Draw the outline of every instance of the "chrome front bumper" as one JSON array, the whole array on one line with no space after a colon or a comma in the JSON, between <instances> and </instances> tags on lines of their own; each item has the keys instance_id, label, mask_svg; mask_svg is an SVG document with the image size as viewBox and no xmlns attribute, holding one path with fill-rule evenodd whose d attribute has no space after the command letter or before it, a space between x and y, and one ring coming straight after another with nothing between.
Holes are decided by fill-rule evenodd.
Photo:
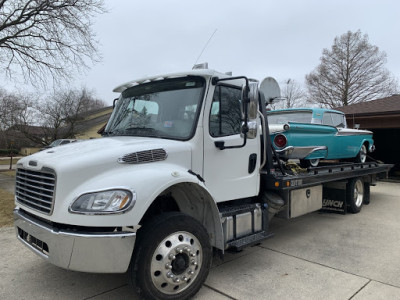
<instances>
[{"instance_id":1,"label":"chrome front bumper","mask_svg":"<svg viewBox=\"0 0 400 300\"><path fill-rule=\"evenodd\" d=\"M66 231L57 229L46 223L27 215L18 209L14 209L14 220L17 237L20 241L35 253L52 264L70 270L95 273L124 273L128 268L134 247L136 236L135 232L109 232L102 233Z\"/></svg>"}]
</instances>

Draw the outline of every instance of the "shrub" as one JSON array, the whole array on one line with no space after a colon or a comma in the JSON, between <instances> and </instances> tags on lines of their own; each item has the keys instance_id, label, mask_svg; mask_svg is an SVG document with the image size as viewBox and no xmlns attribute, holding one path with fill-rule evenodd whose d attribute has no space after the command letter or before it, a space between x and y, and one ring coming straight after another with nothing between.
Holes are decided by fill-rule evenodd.
<instances>
[{"instance_id":1,"label":"shrub","mask_svg":"<svg viewBox=\"0 0 400 300\"><path fill-rule=\"evenodd\" d=\"M19 154L19 151L16 149L0 149L0 156L8 156L12 153L14 155Z\"/></svg>"}]
</instances>

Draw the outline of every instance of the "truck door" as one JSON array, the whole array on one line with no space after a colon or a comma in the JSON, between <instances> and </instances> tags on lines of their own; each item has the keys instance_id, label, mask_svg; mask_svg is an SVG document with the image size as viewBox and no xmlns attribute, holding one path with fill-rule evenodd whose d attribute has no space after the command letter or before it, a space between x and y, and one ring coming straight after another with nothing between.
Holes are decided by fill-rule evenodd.
<instances>
[{"instance_id":1,"label":"truck door","mask_svg":"<svg viewBox=\"0 0 400 300\"><path fill-rule=\"evenodd\" d=\"M225 146L234 146L243 144L243 138L240 134L241 128L241 111L240 109L241 89L239 88L227 85L217 85L212 97L212 101L208 101L205 108L204 121L204 164L203 177L208 188L217 202L253 196L257 195L259 190L260 141L259 135L254 139L247 139L247 143L244 147L231 149L225 149L221 150L215 146L215 141L224 141Z\"/></svg>"}]
</instances>

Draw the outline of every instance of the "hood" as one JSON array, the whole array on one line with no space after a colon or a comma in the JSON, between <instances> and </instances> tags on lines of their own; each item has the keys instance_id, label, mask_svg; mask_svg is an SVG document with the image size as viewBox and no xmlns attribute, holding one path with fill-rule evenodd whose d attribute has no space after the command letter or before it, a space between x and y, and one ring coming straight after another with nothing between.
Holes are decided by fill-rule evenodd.
<instances>
[{"instance_id":1,"label":"hood","mask_svg":"<svg viewBox=\"0 0 400 300\"><path fill-rule=\"evenodd\" d=\"M50 168L57 172L62 171L78 171L87 168L97 169L96 168L105 169L121 163L132 163L132 156L137 157L136 153L140 152L145 160L138 163L153 162L158 160L151 160L151 150L158 150L163 149L166 155L165 158L169 160L174 157L185 154L191 156L191 151L190 146L184 142L172 140L124 136L122 137L108 137L78 142L56 147L39 152L21 159L18 164L30 169L40 170L43 168ZM150 159L145 155L150 153ZM179 159L173 161L179 163ZM183 166L189 169L190 166ZM185 159L180 161L189 161Z\"/></svg>"}]
</instances>

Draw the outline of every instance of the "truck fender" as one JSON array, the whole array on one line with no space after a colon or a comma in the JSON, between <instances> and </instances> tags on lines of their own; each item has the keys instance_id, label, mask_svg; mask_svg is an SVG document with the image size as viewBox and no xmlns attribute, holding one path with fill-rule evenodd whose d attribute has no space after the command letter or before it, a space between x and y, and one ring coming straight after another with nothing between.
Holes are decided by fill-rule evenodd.
<instances>
[{"instance_id":1,"label":"truck fender","mask_svg":"<svg viewBox=\"0 0 400 300\"><path fill-rule=\"evenodd\" d=\"M197 220L205 227L210 237L210 242L212 246L222 250L224 249L224 242L222 226L220 219L218 208L215 201L207 189L203 182L186 170L181 170L174 172L172 177L170 171L167 173L161 172L159 168L153 175L153 180L158 180L162 177L170 179L161 186L150 196L145 204L141 208L142 212L141 215L144 216L152 203L162 196L169 195L174 199L180 211ZM175 175L179 173L179 177Z\"/></svg>"}]
</instances>

